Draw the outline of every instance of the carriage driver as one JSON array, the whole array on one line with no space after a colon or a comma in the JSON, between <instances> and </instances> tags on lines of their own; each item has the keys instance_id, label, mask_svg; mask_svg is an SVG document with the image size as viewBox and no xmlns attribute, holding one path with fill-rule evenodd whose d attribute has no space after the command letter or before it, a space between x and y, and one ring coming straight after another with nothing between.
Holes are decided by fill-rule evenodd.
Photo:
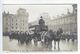
<instances>
[{"instance_id":1,"label":"carriage driver","mask_svg":"<svg viewBox=\"0 0 80 54\"><path fill-rule=\"evenodd\" d=\"M45 26L45 21L44 21L42 16L41 15L39 22L40 31L43 31L43 27Z\"/></svg>"},{"instance_id":2,"label":"carriage driver","mask_svg":"<svg viewBox=\"0 0 80 54\"><path fill-rule=\"evenodd\" d=\"M39 27L41 36L41 40L45 39L44 38L44 35L46 31L45 32L44 26L45 28L45 21L44 21L42 16L41 15L39 22Z\"/></svg>"}]
</instances>

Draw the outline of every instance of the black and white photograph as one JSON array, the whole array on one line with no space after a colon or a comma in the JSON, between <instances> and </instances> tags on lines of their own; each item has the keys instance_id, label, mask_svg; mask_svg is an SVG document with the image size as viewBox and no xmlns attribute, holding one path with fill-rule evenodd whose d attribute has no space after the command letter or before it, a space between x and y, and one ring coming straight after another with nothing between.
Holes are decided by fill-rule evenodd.
<instances>
[{"instance_id":1,"label":"black and white photograph","mask_svg":"<svg viewBox=\"0 0 80 54\"><path fill-rule=\"evenodd\" d=\"M45 51L45 52L49 51L52 52L56 52L54 51L59 52L70 51L70 52L74 51L78 51L78 37L77 32L78 34L77 29L77 4L21 4L23 5L19 4L15 4L7 5L9 4L5 4L3 5L2 18L2 22L3 32L2 30L3 36L2 35L3 39L3 51L18 52L41 52Z\"/></svg>"}]
</instances>

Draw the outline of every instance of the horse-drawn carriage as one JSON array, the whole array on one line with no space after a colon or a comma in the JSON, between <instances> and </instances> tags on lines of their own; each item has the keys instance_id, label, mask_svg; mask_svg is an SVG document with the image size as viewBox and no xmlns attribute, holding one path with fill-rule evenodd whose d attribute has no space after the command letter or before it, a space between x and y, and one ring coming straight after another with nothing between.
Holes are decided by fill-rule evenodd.
<instances>
[{"instance_id":1,"label":"horse-drawn carriage","mask_svg":"<svg viewBox=\"0 0 80 54\"><path fill-rule=\"evenodd\" d=\"M48 47L50 49L52 48L52 42L54 40L54 42L58 41L59 44L59 41L60 41L60 37L59 37L60 35L63 32L62 29L59 29L57 32L54 33L53 31L48 29L48 26L47 25L45 25L45 22L41 18L39 22L39 25L32 25L32 26L29 26L29 30L30 32L27 33L21 33L21 32L18 32L16 33L14 32L12 34L10 34L10 38L17 38L18 39L18 42L24 43L24 42L27 44L30 43L33 40L34 41L34 44L36 46L38 45L38 43L40 40L41 44L43 47ZM32 34L29 33L32 32ZM20 33L18 34L18 33ZM33 29L32 28L33 28ZM32 29L32 30L31 29Z\"/></svg>"},{"instance_id":2,"label":"horse-drawn carriage","mask_svg":"<svg viewBox=\"0 0 80 54\"><path fill-rule=\"evenodd\" d=\"M29 29L33 28L35 29L30 31L33 31L32 37L33 35L34 44L37 46L38 41L42 41L43 37L42 39L43 33L46 33L48 30L48 26L43 26L42 28L38 25L33 25L35 26L30 26Z\"/></svg>"},{"instance_id":3,"label":"horse-drawn carriage","mask_svg":"<svg viewBox=\"0 0 80 54\"><path fill-rule=\"evenodd\" d=\"M35 29L31 31L33 31L33 34L34 44L37 46L38 41L40 41L42 45L42 46L46 47L45 46L50 48L51 50L52 46L52 42L54 39L55 45L57 40L58 41L58 45L59 45L60 38L60 34L64 32L63 31L60 27L59 30L56 30L58 31L54 33L52 30L49 30L47 25L45 25L45 21L42 19L42 15L41 18L39 21L39 25L34 25L29 27L30 29L33 28ZM58 46L58 47L59 47L60 46Z\"/></svg>"}]
</instances>

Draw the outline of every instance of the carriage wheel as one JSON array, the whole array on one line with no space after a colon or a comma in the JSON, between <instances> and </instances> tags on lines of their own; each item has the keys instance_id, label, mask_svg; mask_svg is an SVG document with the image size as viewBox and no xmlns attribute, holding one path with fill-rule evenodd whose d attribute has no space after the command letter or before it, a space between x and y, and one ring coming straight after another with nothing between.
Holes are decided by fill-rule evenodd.
<instances>
[{"instance_id":1,"label":"carriage wheel","mask_svg":"<svg viewBox=\"0 0 80 54\"><path fill-rule=\"evenodd\" d=\"M28 40L24 42L26 42L26 45L28 45Z\"/></svg>"},{"instance_id":2,"label":"carriage wheel","mask_svg":"<svg viewBox=\"0 0 80 54\"><path fill-rule=\"evenodd\" d=\"M37 46L37 38L35 38L34 41L34 45Z\"/></svg>"},{"instance_id":3,"label":"carriage wheel","mask_svg":"<svg viewBox=\"0 0 80 54\"><path fill-rule=\"evenodd\" d=\"M20 43L23 44L24 44L23 40L21 40Z\"/></svg>"},{"instance_id":4,"label":"carriage wheel","mask_svg":"<svg viewBox=\"0 0 80 54\"><path fill-rule=\"evenodd\" d=\"M34 41L34 45L37 46L37 41Z\"/></svg>"}]
</instances>

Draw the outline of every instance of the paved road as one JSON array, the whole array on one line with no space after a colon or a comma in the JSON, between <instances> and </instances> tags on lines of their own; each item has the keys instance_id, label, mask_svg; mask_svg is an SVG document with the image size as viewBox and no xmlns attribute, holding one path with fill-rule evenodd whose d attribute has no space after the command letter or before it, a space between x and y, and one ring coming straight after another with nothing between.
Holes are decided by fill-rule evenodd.
<instances>
[{"instance_id":1,"label":"paved road","mask_svg":"<svg viewBox=\"0 0 80 54\"><path fill-rule=\"evenodd\" d=\"M40 43L38 43L38 46L36 46L38 47L34 46L33 40L32 43L28 45L24 44L23 45L19 44L17 40L10 40L8 36L4 36L3 39L3 50L6 51L20 51L24 52L29 51L45 51L49 49L42 47ZM60 51L77 51L78 47L77 49L78 45L77 47L77 42L76 39L73 43L71 40L68 42L65 40L61 40L60 43ZM52 51L57 51L59 49L54 50L54 40L52 43ZM57 47L57 46L56 45L56 47Z\"/></svg>"}]
</instances>

